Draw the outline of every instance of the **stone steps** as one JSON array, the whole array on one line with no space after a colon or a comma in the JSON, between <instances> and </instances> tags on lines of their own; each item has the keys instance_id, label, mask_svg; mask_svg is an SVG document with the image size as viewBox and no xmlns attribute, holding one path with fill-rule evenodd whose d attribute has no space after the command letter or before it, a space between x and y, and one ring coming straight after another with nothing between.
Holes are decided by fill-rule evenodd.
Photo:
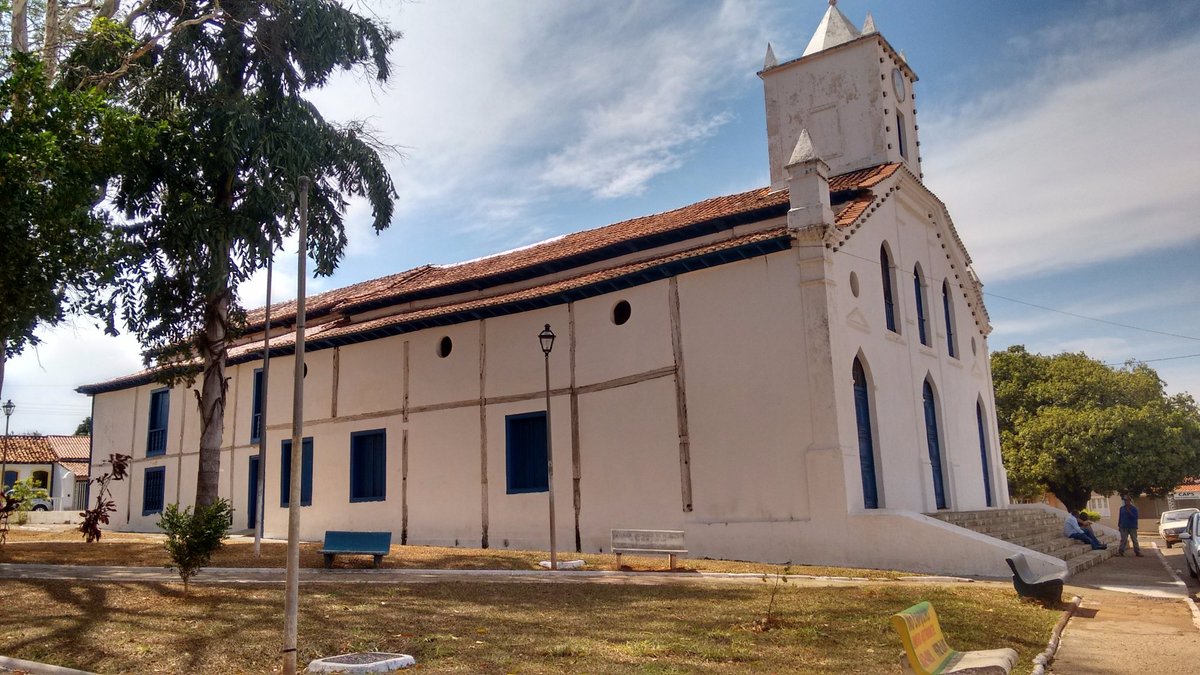
<instances>
[{"instance_id":1,"label":"stone steps","mask_svg":"<svg viewBox=\"0 0 1200 675\"><path fill-rule=\"evenodd\" d=\"M983 511L940 512L928 515L933 518L1063 560L1067 564L1069 575L1073 575L1102 562L1114 554L1118 541L1117 537L1098 533L1098 539L1111 547L1107 550L1093 550L1087 545L1065 537L1063 533L1063 520L1055 514L1038 509L991 509Z\"/></svg>"}]
</instances>

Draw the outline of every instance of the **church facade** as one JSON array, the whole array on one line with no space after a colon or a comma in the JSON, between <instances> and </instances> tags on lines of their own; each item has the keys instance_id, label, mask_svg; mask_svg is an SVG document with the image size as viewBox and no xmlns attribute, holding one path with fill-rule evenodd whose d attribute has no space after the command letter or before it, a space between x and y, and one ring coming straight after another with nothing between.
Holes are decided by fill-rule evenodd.
<instances>
[{"instance_id":1,"label":"church facade","mask_svg":"<svg viewBox=\"0 0 1200 675\"><path fill-rule=\"evenodd\" d=\"M303 448L290 448L295 305L275 306L269 330L259 309L231 353L220 484L241 529L254 522L257 474L265 471L265 534L286 536L289 462L302 462L302 538L316 541L327 530L388 530L402 543L525 549L549 548L546 454L552 452L558 550L607 551L610 528L683 529L693 556L1004 575L1003 543L928 517L926 513L1006 507L1009 500L1000 454L987 343L990 328L979 281L945 207L922 182L912 69L869 21L860 31L832 4L803 56L780 63L770 48L763 70L771 186L563 237L511 252L452 266L427 266L310 297L308 303ZM117 488L117 529L153 531L163 504L194 501L200 423L191 390L157 385L151 371L79 388L94 397L92 471L113 451L134 456L130 480ZM549 360L550 415L545 406L544 358L537 336L547 325L557 335ZM271 333L271 388L263 406L261 347L264 329ZM265 465L256 457L259 434L267 436Z\"/></svg>"}]
</instances>

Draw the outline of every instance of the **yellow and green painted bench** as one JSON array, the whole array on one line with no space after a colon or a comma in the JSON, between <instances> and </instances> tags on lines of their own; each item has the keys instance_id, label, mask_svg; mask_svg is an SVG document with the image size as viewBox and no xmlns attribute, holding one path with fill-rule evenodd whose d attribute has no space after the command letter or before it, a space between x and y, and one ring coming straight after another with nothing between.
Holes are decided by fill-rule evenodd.
<instances>
[{"instance_id":1,"label":"yellow and green painted bench","mask_svg":"<svg viewBox=\"0 0 1200 675\"><path fill-rule=\"evenodd\" d=\"M1007 675L1015 665L1018 657L1017 652L1010 648L962 652L951 649L946 642L935 611L927 600L891 616L891 624L900 636L906 651L903 660L906 665L905 670L920 675Z\"/></svg>"}]
</instances>

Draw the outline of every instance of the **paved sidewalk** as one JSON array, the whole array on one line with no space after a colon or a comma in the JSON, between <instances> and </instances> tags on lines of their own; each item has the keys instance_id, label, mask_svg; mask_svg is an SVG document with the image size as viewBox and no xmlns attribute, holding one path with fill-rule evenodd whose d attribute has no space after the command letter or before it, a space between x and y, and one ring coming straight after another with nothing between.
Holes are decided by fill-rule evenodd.
<instances>
[{"instance_id":1,"label":"paved sidewalk","mask_svg":"<svg viewBox=\"0 0 1200 675\"><path fill-rule=\"evenodd\" d=\"M1115 557L1082 573L1070 581L1064 594L1083 596L1082 606L1064 631L1059 650L1050 672L1059 675L1124 675L1130 673L1186 674L1200 671L1200 634L1187 601L1189 590L1168 572L1157 549L1148 545L1143 548L1144 556L1139 558L1128 550L1125 557Z\"/></svg>"}]
</instances>

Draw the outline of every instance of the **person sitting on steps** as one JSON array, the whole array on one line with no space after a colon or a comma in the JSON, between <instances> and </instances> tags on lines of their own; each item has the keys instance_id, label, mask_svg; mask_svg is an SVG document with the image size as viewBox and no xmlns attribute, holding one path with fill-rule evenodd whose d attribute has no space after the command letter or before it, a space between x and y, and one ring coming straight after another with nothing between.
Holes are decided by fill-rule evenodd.
<instances>
[{"instance_id":1,"label":"person sitting on steps","mask_svg":"<svg viewBox=\"0 0 1200 675\"><path fill-rule=\"evenodd\" d=\"M1107 549L1107 545L1100 542L1090 528L1084 529L1081 525L1079 520L1080 516L1078 511L1070 511L1064 523L1064 535L1068 537L1090 545L1093 550Z\"/></svg>"}]
</instances>

